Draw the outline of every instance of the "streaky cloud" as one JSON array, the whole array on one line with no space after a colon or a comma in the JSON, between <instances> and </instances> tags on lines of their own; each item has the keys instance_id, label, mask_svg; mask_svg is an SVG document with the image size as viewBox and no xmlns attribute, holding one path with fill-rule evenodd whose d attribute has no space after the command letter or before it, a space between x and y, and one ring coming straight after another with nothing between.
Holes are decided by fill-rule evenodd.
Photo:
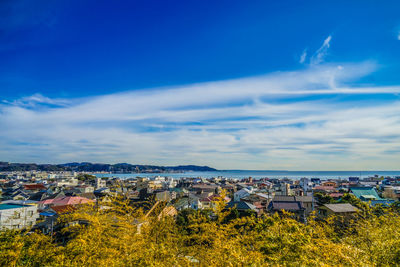
<instances>
[{"instance_id":1,"label":"streaky cloud","mask_svg":"<svg viewBox=\"0 0 400 267\"><path fill-rule=\"evenodd\" d=\"M299 59L299 63L301 64L305 63L305 62L307 58L307 49L304 49Z\"/></svg>"},{"instance_id":2,"label":"streaky cloud","mask_svg":"<svg viewBox=\"0 0 400 267\"><path fill-rule=\"evenodd\" d=\"M330 48L330 44L332 37L330 34L324 41L322 45L313 55L310 60L310 64L312 65L316 65L321 63L325 60L324 59L328 53L328 49Z\"/></svg>"},{"instance_id":3,"label":"streaky cloud","mask_svg":"<svg viewBox=\"0 0 400 267\"><path fill-rule=\"evenodd\" d=\"M58 162L73 161L130 162L146 164L202 164L224 169L236 168L251 169L333 169L337 167L343 169L395 168L398 161L397 153L387 153L392 147L400 147L400 103L397 99L377 101L373 105L356 96L364 94L372 95L387 94L394 96L400 92L400 86L357 85L355 81L376 71L379 65L370 61L356 63L336 63L312 65L301 70L284 72L276 72L256 77L144 90L136 90L82 99L53 99L38 94L0 104L0 124L4 128L0 133L0 157L13 161ZM352 100L340 101L341 96L352 96ZM329 47L330 38L326 38L323 46Z\"/></svg>"}]
</instances>

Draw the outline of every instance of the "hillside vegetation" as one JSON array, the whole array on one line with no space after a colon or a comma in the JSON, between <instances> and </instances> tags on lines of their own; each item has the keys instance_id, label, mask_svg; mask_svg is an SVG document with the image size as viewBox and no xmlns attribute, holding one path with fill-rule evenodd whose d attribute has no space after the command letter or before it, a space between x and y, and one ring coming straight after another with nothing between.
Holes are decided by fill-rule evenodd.
<instances>
[{"instance_id":1,"label":"hillside vegetation","mask_svg":"<svg viewBox=\"0 0 400 267\"><path fill-rule=\"evenodd\" d=\"M60 221L66 225L61 234L68 237L68 241L61 242L55 238L39 233L26 233L15 231L8 231L0 233L0 266L263 266L267 265L296 266L391 266L400 264L400 217L396 207L386 208L379 207L374 209L363 206L361 212L351 220L336 218L320 221L311 218L306 225L291 218L290 214L257 217L251 216L240 218L231 217L233 211L224 209L224 201L218 201L216 207L211 211L201 211L181 212L176 219L169 217L145 217L141 209L135 209L123 201L117 201L108 209L100 209L95 206L85 206L73 212L60 217ZM70 223L84 220L85 225Z\"/></svg>"},{"instance_id":2,"label":"hillside vegetation","mask_svg":"<svg viewBox=\"0 0 400 267\"><path fill-rule=\"evenodd\" d=\"M171 166L140 165L135 165L126 163L108 164L96 163L84 162L80 163L74 162L75 163L57 164L46 164L24 163L16 163L0 162L0 172L25 171L66 171L89 172L107 172L130 173L143 173L166 172L174 172L197 171L217 171L216 169L206 166L189 165Z\"/></svg>"}]
</instances>

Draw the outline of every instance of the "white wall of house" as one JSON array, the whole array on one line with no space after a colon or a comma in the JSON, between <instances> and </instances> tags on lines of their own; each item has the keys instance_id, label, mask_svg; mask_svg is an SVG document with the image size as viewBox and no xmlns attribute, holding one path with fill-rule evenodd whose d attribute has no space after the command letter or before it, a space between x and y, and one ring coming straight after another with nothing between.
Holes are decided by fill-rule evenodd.
<instances>
[{"instance_id":1,"label":"white wall of house","mask_svg":"<svg viewBox=\"0 0 400 267\"><path fill-rule=\"evenodd\" d=\"M251 188L244 188L234 193L234 201L240 201L241 199L246 197L250 195L253 191L254 190L250 187Z\"/></svg>"},{"instance_id":2,"label":"white wall of house","mask_svg":"<svg viewBox=\"0 0 400 267\"><path fill-rule=\"evenodd\" d=\"M25 205L27 206L14 205L17 207L15 208L0 209L0 229L21 229L33 226L36 222L39 217L39 213L38 213L36 205Z\"/></svg>"},{"instance_id":3,"label":"white wall of house","mask_svg":"<svg viewBox=\"0 0 400 267\"><path fill-rule=\"evenodd\" d=\"M106 180L100 179L102 178L96 178L96 189L105 188L106 186Z\"/></svg>"},{"instance_id":4,"label":"white wall of house","mask_svg":"<svg viewBox=\"0 0 400 267\"><path fill-rule=\"evenodd\" d=\"M77 186L78 184L78 179L71 177L73 178L67 179L63 179L59 181L57 181L57 186Z\"/></svg>"}]
</instances>

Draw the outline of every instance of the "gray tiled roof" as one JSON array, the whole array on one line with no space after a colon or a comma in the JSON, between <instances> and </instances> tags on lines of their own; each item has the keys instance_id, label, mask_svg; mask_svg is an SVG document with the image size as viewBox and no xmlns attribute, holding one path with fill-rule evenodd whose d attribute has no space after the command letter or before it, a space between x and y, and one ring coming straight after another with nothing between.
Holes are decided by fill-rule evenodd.
<instances>
[{"instance_id":1,"label":"gray tiled roof","mask_svg":"<svg viewBox=\"0 0 400 267\"><path fill-rule=\"evenodd\" d=\"M312 202L312 196L284 196L276 195L275 197L274 195L273 201L286 202L300 201L301 202Z\"/></svg>"},{"instance_id":2,"label":"gray tiled roof","mask_svg":"<svg viewBox=\"0 0 400 267\"><path fill-rule=\"evenodd\" d=\"M232 201L227 204L227 208L231 208L235 207L239 210L252 210L257 211L257 207L247 202L241 201Z\"/></svg>"},{"instance_id":3,"label":"gray tiled roof","mask_svg":"<svg viewBox=\"0 0 400 267\"><path fill-rule=\"evenodd\" d=\"M296 211L304 209L304 208L301 203L302 202L296 201L290 201L292 202L286 201L272 201L270 204L270 209L275 210L281 210L292 211Z\"/></svg>"},{"instance_id":4,"label":"gray tiled roof","mask_svg":"<svg viewBox=\"0 0 400 267\"><path fill-rule=\"evenodd\" d=\"M337 204L325 204L324 206L331 210L332 211L336 213L350 212L354 212L358 211L358 209L350 204L348 203L341 203Z\"/></svg>"}]
</instances>

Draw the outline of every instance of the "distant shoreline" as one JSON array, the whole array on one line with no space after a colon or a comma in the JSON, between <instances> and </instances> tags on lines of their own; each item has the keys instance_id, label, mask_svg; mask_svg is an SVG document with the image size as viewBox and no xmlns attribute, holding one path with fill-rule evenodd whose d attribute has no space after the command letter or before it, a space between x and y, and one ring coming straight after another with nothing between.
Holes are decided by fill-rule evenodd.
<instances>
[{"instance_id":1,"label":"distant shoreline","mask_svg":"<svg viewBox=\"0 0 400 267\"><path fill-rule=\"evenodd\" d=\"M98 177L118 177L123 179L141 176L153 177L158 176L165 176L178 179L181 178L209 178L216 177L235 178L239 179L251 177L255 179L270 178L275 178L282 179L286 178L299 179L304 177L307 178L335 179L339 178L342 179L346 179L350 177L358 177L362 178L375 176L375 175L387 177L387 176L394 177L400 177L400 171L327 171L258 171L236 170L232 171L224 170L222 171L207 171L199 172L191 171L179 173L170 173L166 172L154 173L93 173Z\"/></svg>"}]
</instances>

